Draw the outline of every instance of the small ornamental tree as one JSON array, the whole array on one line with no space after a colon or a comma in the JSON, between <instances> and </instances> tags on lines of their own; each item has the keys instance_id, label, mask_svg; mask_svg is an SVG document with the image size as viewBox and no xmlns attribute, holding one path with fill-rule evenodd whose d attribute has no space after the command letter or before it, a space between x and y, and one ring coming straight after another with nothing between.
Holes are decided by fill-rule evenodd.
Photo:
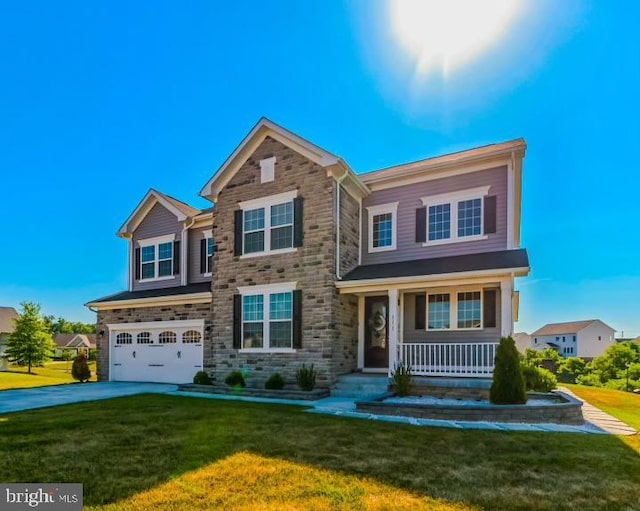
<instances>
[{"instance_id":1,"label":"small ornamental tree","mask_svg":"<svg viewBox=\"0 0 640 511\"><path fill-rule=\"evenodd\" d=\"M34 303L26 302L21 304L22 311L18 318L14 320L15 330L9 337L5 357L11 362L19 366L27 366L30 374L32 366L42 366L54 356L55 345L40 316L40 306Z\"/></svg>"},{"instance_id":2,"label":"small ornamental tree","mask_svg":"<svg viewBox=\"0 0 640 511\"><path fill-rule=\"evenodd\" d=\"M72 367L72 377L82 383L87 382L91 377L91 373L85 354L81 351L74 360Z\"/></svg>"},{"instance_id":3,"label":"small ornamental tree","mask_svg":"<svg viewBox=\"0 0 640 511\"><path fill-rule=\"evenodd\" d=\"M493 382L490 391L490 401L494 404L525 404L527 399L524 380L519 358L519 354L516 347L515 342L511 337L505 337L501 339L496 352L494 373L493 374Z\"/></svg>"}]
</instances>

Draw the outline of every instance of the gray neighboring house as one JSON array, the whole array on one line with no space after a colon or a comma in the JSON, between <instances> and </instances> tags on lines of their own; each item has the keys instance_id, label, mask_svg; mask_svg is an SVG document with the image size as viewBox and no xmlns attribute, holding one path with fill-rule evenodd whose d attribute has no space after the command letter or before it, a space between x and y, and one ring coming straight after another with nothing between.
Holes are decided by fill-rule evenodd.
<instances>
[{"instance_id":1,"label":"gray neighboring house","mask_svg":"<svg viewBox=\"0 0 640 511\"><path fill-rule=\"evenodd\" d=\"M13 307L0 307L0 371L4 371L8 370L8 362L4 357L7 339L14 330L15 329L14 320L18 318L19 314Z\"/></svg>"},{"instance_id":2,"label":"gray neighboring house","mask_svg":"<svg viewBox=\"0 0 640 511\"><path fill-rule=\"evenodd\" d=\"M563 358L574 357L580 357L588 360L602 355L607 348L615 343L615 330L600 320L596 319L588 320L547 324L531 334L531 347L538 350L543 350L549 348L555 349Z\"/></svg>"},{"instance_id":3,"label":"gray neighboring house","mask_svg":"<svg viewBox=\"0 0 640 511\"><path fill-rule=\"evenodd\" d=\"M410 364L415 375L490 378L498 339L512 334L518 304L514 280L529 273L528 255L520 245L521 183L525 144L522 138L365 173L355 173L343 159L264 118L255 125L199 193L214 206L200 210L153 189L146 194L117 233L128 244L128 289L87 303L97 314L98 376L100 380L190 382L197 370L204 370L219 384L234 369L246 372L250 385L259 386L277 371L291 384L302 363L314 363L320 387L330 387L340 375L356 371L389 374L398 362Z\"/></svg>"}]
</instances>

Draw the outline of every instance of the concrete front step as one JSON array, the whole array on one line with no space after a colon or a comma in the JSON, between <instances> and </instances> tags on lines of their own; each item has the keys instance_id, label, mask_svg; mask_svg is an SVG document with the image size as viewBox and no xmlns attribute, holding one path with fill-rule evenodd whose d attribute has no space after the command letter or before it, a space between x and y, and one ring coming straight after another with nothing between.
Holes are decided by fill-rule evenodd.
<instances>
[{"instance_id":1,"label":"concrete front step","mask_svg":"<svg viewBox=\"0 0 640 511\"><path fill-rule=\"evenodd\" d=\"M361 399L368 399L382 395L388 392L390 380L386 375L369 375L357 373L340 376L331 390L331 395L337 397L349 397Z\"/></svg>"}]
</instances>

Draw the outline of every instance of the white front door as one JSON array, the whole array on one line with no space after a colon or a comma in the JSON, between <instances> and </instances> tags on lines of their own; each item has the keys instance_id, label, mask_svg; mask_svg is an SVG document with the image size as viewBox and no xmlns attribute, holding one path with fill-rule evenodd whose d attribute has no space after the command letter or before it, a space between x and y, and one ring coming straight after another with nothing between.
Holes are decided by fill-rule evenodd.
<instances>
[{"instance_id":1,"label":"white front door","mask_svg":"<svg viewBox=\"0 0 640 511\"><path fill-rule=\"evenodd\" d=\"M111 364L110 381L130 381L176 383L191 383L196 372L202 370L203 358L203 320L179 321L109 325L111 350Z\"/></svg>"}]
</instances>

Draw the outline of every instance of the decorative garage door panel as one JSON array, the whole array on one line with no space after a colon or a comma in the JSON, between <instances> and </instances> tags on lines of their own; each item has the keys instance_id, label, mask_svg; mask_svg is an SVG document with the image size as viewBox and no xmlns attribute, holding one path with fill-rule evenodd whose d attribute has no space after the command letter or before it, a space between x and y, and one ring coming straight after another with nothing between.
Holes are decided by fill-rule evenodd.
<instances>
[{"instance_id":1,"label":"decorative garage door panel","mask_svg":"<svg viewBox=\"0 0 640 511\"><path fill-rule=\"evenodd\" d=\"M202 359L203 355L202 342L204 322L200 321L182 321L109 325L111 348L111 381L129 381L179 383L191 383L196 372L202 369Z\"/></svg>"}]
</instances>

